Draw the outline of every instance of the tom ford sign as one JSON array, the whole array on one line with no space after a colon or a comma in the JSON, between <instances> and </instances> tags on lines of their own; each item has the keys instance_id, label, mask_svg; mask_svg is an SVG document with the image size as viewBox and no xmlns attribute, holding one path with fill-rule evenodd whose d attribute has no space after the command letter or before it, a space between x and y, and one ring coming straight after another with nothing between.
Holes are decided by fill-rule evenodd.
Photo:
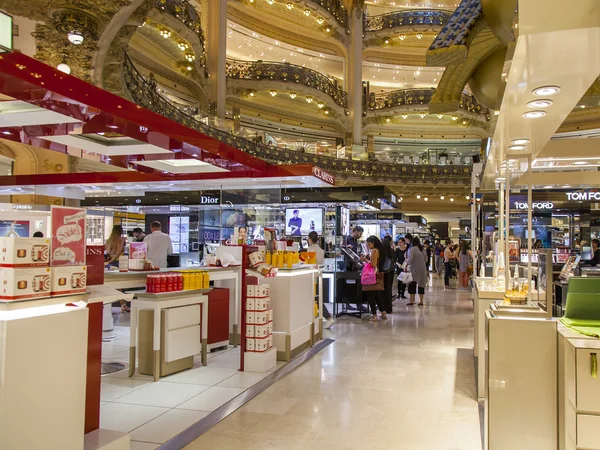
<instances>
[{"instance_id":1,"label":"tom ford sign","mask_svg":"<svg viewBox=\"0 0 600 450\"><path fill-rule=\"evenodd\" d=\"M568 200L577 201L600 201L600 192L594 191L590 191L586 192L567 192L566 195Z\"/></svg>"},{"instance_id":2,"label":"tom ford sign","mask_svg":"<svg viewBox=\"0 0 600 450\"><path fill-rule=\"evenodd\" d=\"M533 202L532 205L532 210L551 210L554 208L554 204L551 202ZM514 204L514 208L518 210L527 210L529 205L525 202L516 201Z\"/></svg>"}]
</instances>

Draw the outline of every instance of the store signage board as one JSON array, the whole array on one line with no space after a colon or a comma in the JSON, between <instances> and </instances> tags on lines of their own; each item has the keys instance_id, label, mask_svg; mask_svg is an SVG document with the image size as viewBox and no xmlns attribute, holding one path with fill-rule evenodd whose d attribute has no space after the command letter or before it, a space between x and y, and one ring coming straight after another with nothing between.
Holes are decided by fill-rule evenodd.
<instances>
[{"instance_id":1,"label":"store signage board","mask_svg":"<svg viewBox=\"0 0 600 450\"><path fill-rule=\"evenodd\" d=\"M327 172L318 167L313 167L312 172L315 177L331 185L335 185L335 177Z\"/></svg>"},{"instance_id":2,"label":"store signage board","mask_svg":"<svg viewBox=\"0 0 600 450\"><path fill-rule=\"evenodd\" d=\"M12 17L4 13L0 12L0 53L7 51L11 51L13 47L13 21Z\"/></svg>"},{"instance_id":3,"label":"store signage board","mask_svg":"<svg viewBox=\"0 0 600 450\"><path fill-rule=\"evenodd\" d=\"M220 193L216 193L204 192L200 197L200 205L220 205L221 200L220 197Z\"/></svg>"},{"instance_id":4,"label":"store signage board","mask_svg":"<svg viewBox=\"0 0 600 450\"><path fill-rule=\"evenodd\" d=\"M535 210L551 210L554 208L554 204L551 202L546 201L548 202L533 202L532 205L532 209ZM528 208L528 203L524 202L523 202L518 201L514 202L514 209L521 210L527 210Z\"/></svg>"},{"instance_id":5,"label":"store signage board","mask_svg":"<svg viewBox=\"0 0 600 450\"><path fill-rule=\"evenodd\" d=\"M52 237L52 248L51 265L55 266L66 265L85 265L86 261L86 245L85 232L86 210L82 208L77 208L56 206L52 206L51 211Z\"/></svg>"},{"instance_id":6,"label":"store signage board","mask_svg":"<svg viewBox=\"0 0 600 450\"><path fill-rule=\"evenodd\" d=\"M91 246L89 244L86 248L87 274L87 286L96 285L100 285L104 284L104 245Z\"/></svg>"},{"instance_id":7,"label":"store signage board","mask_svg":"<svg viewBox=\"0 0 600 450\"><path fill-rule=\"evenodd\" d=\"M567 192L566 195L568 200L575 201L600 201L600 191L585 191L583 192Z\"/></svg>"}]
</instances>

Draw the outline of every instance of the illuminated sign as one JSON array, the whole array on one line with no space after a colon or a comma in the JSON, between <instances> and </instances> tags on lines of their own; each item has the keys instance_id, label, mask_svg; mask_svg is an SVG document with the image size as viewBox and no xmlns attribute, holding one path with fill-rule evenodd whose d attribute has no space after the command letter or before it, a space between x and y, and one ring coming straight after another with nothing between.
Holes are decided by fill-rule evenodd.
<instances>
[{"instance_id":1,"label":"illuminated sign","mask_svg":"<svg viewBox=\"0 0 600 450\"><path fill-rule=\"evenodd\" d=\"M0 53L12 50L13 44L13 21L12 17L4 13L0 12Z\"/></svg>"},{"instance_id":2,"label":"illuminated sign","mask_svg":"<svg viewBox=\"0 0 600 450\"><path fill-rule=\"evenodd\" d=\"M312 171L314 176L319 179L323 181L332 185L336 184L335 183L335 179L334 176L326 172L318 167L313 167Z\"/></svg>"},{"instance_id":3,"label":"illuminated sign","mask_svg":"<svg viewBox=\"0 0 600 450\"><path fill-rule=\"evenodd\" d=\"M220 198L219 196L211 195L202 195L200 198L200 204L203 205L218 205L220 202Z\"/></svg>"},{"instance_id":4,"label":"illuminated sign","mask_svg":"<svg viewBox=\"0 0 600 450\"><path fill-rule=\"evenodd\" d=\"M535 210L550 210L554 208L554 204L551 202L533 202L532 205L532 209ZM527 210L529 205L525 202L518 202L518 201L514 203L514 205L515 209L522 210Z\"/></svg>"},{"instance_id":5,"label":"illuminated sign","mask_svg":"<svg viewBox=\"0 0 600 450\"><path fill-rule=\"evenodd\" d=\"M600 201L600 192L592 191L594 192L588 191L590 192L567 192L566 195L568 200L581 201L591 200Z\"/></svg>"}]
</instances>

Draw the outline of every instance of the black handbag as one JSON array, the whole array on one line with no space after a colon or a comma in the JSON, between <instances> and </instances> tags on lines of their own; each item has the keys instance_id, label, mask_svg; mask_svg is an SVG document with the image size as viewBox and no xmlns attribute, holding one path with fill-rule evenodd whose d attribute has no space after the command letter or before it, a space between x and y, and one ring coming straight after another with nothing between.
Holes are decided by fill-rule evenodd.
<instances>
[{"instance_id":1,"label":"black handbag","mask_svg":"<svg viewBox=\"0 0 600 450\"><path fill-rule=\"evenodd\" d=\"M376 283L372 285L362 285L362 290L363 292L370 291L382 291L385 289L384 284L384 274L382 273L377 273L376 275L377 279Z\"/></svg>"}]
</instances>

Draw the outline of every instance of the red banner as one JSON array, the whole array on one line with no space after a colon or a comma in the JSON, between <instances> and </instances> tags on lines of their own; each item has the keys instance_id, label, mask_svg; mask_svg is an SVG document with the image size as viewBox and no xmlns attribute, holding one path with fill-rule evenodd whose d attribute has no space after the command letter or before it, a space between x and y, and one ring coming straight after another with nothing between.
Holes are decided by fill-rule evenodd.
<instances>
[{"instance_id":1,"label":"red banner","mask_svg":"<svg viewBox=\"0 0 600 450\"><path fill-rule=\"evenodd\" d=\"M51 265L55 266L64 265L85 265L86 261L85 238L86 210L81 208L77 208L57 206L52 206L51 211L52 235L52 250Z\"/></svg>"}]
</instances>

